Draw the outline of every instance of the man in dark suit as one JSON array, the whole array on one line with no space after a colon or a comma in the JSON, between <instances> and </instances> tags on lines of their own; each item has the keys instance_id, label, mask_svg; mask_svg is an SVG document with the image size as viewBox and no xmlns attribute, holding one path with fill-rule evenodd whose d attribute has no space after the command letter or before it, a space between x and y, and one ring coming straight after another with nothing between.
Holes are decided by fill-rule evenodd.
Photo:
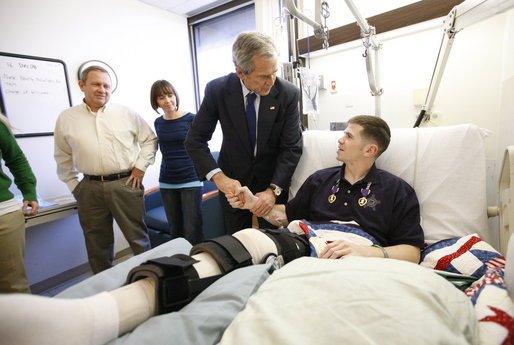
<instances>
[{"instance_id":1,"label":"man in dark suit","mask_svg":"<svg viewBox=\"0 0 514 345\"><path fill-rule=\"evenodd\" d=\"M274 204L286 202L291 178L302 153L302 138L298 106L299 90L292 84L275 76L278 68L276 47L270 37L257 32L247 32L239 35L234 44L232 51L236 72L213 80L206 86L204 99L188 133L185 144L200 179L212 180L222 193L220 200L224 213L227 233L231 234L241 229L252 227L252 212L259 217L263 217L270 212ZM226 197L232 198L241 185L247 186L259 198L251 211L234 209L228 203ZM211 155L208 144L219 120L223 134L223 141L217 164ZM259 227L274 227L263 219L259 218Z\"/></svg>"}]
</instances>

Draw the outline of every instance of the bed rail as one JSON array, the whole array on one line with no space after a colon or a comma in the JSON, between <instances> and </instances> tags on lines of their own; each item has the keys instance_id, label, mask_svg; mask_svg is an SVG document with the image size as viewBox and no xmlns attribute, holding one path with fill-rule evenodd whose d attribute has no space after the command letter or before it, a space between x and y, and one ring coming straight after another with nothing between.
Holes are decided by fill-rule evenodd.
<instances>
[{"instance_id":1,"label":"bed rail","mask_svg":"<svg viewBox=\"0 0 514 345\"><path fill-rule=\"evenodd\" d=\"M514 232L514 225L511 229L510 224L514 224L513 200L514 198L514 144L506 148L503 159L502 167L500 173L498 185L499 200L500 236L500 252L505 256L507 250L509 238Z\"/></svg>"}]
</instances>

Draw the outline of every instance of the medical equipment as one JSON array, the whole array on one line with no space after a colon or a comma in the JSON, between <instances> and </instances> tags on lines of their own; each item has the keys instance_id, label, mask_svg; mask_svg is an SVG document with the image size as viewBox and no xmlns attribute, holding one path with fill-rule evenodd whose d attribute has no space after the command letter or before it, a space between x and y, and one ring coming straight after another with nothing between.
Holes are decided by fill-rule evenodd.
<instances>
[{"instance_id":1,"label":"medical equipment","mask_svg":"<svg viewBox=\"0 0 514 345\"><path fill-rule=\"evenodd\" d=\"M445 18L443 22L443 35L437 58L424 104L416 121L413 127L418 127L422 121L429 119L431 114L434 102L446 65L456 34L469 25L473 24L501 12L505 11L514 6L514 0L467 0L462 3L454 7Z\"/></svg>"},{"instance_id":2,"label":"medical equipment","mask_svg":"<svg viewBox=\"0 0 514 345\"><path fill-rule=\"evenodd\" d=\"M375 27L369 25L365 19L360 14L352 0L345 0L348 7L356 19L358 24L361 29L361 37L365 50L363 56L366 60L366 67L370 89L372 94L375 98L375 116L381 116L381 97L383 90L380 85L380 75L379 50L383 47L376 37L376 32ZM320 4L320 0L316 0L316 7L315 21L306 15L298 10L293 0L286 0L286 5L287 9L291 15L303 21L313 27L315 36L324 40L323 48L328 49L328 29L326 25L326 17L323 16L323 24L321 23L323 10L328 6L324 0ZM372 56L368 50L370 47L374 53L374 67ZM295 47L294 51L296 51L297 44L296 40L291 44Z\"/></svg>"},{"instance_id":3,"label":"medical equipment","mask_svg":"<svg viewBox=\"0 0 514 345\"><path fill-rule=\"evenodd\" d=\"M318 107L318 96L319 80L319 76L311 71L310 69L304 67L300 67L299 70L300 78L302 85L302 105L303 113L310 114L319 114Z\"/></svg>"}]
</instances>

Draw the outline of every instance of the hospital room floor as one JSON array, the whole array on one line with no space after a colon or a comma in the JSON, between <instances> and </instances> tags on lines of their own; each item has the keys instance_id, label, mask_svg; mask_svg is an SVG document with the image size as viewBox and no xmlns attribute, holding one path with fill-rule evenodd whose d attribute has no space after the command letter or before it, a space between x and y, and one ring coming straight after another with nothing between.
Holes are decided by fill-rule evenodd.
<instances>
[{"instance_id":1,"label":"hospital room floor","mask_svg":"<svg viewBox=\"0 0 514 345\"><path fill-rule=\"evenodd\" d=\"M73 278L67 281L50 288L44 291L37 293L38 295L52 297L69 287L73 286L81 281L90 277L93 275L92 272L88 272Z\"/></svg>"},{"instance_id":2,"label":"hospital room floor","mask_svg":"<svg viewBox=\"0 0 514 345\"><path fill-rule=\"evenodd\" d=\"M52 287L44 291L36 293L38 295L43 296L52 297L70 287L92 276L94 274L90 271L85 273L84 273ZM131 253L114 260L114 265L122 262L132 257L132 253Z\"/></svg>"}]
</instances>

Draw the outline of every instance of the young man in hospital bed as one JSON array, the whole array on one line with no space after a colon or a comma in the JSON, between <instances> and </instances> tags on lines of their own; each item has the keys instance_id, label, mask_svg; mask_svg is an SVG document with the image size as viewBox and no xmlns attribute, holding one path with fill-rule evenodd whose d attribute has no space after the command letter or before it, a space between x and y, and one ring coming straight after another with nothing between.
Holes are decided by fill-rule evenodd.
<instances>
[{"instance_id":1,"label":"young man in hospital bed","mask_svg":"<svg viewBox=\"0 0 514 345\"><path fill-rule=\"evenodd\" d=\"M423 232L420 223L419 203L413 188L401 179L385 171L376 168L375 161L388 147L391 135L389 127L385 121L378 117L362 115L351 118L342 138L338 140L337 160L345 163L341 166L321 170L308 177L293 199L285 205L276 205L268 215L261 214L254 208L257 198L245 187L241 188L242 197L236 196L228 199L233 207L249 209L259 217L265 217L274 225L287 227L290 220L306 219L312 222L345 221L348 232L357 232L367 237L371 236L372 242L360 245L350 240L340 240L341 236L348 239L347 232L329 231L317 231L329 237L322 239L311 238L311 244L321 258L331 258L335 259L350 255L369 257L387 257L419 263L420 251L424 244ZM299 233L307 230L303 222L298 232L298 224L288 229ZM315 235L316 231L311 229L311 235ZM334 229L335 225L327 227Z\"/></svg>"},{"instance_id":2,"label":"young man in hospital bed","mask_svg":"<svg viewBox=\"0 0 514 345\"><path fill-rule=\"evenodd\" d=\"M344 137L339 140L337 155L344 164L342 168L324 169L312 175L287 205L278 205L266 216L278 225L286 225L295 232L307 233L310 243L300 236L274 231L270 232L248 229L193 247L189 256L180 254L148 261L130 271L126 286L80 299L61 299L24 295L0 296L0 338L3 344L102 344L132 330L152 316L180 309L185 303L173 306L163 305L163 299L173 297L180 289L163 291L162 276L183 267L179 275L187 277L190 290L199 281L200 290L218 278L240 267L262 263L271 256L284 256L286 263L296 258L314 253L323 258L345 258L345 260L321 260L306 258L295 260L267 279L224 333L220 343L234 344L249 343L278 343L337 343L344 335L353 341L340 343L371 343L370 338L394 337L381 343L408 344L437 344L435 337L452 340L451 344L478 343L476 320L470 318L472 307L465 295L445 280L427 269L408 262L418 263L424 235L419 224L419 206L414 191L406 182L376 168L373 161L387 148L390 132L386 124L379 118L360 116L350 120ZM231 197L232 206L252 209L256 199L244 186L239 195ZM274 297L270 300L273 316L263 314L262 304L255 307L254 298L262 297L269 289ZM305 285L300 282L306 277L314 277L323 287L322 291L310 282ZM353 211L356 222L326 224L331 219L349 221ZM343 314L335 314L333 309L343 304L343 298L347 300ZM304 314L297 309L302 305L320 312ZM241 332L233 329L241 324L255 328ZM368 242L351 241L353 235L363 235ZM217 245L233 252L224 258ZM312 221L300 223L287 221L298 217ZM351 313L351 307L367 308L365 312ZM374 334L361 330L361 325L373 329ZM415 335L403 339L406 328ZM343 240L338 235L346 231L350 235ZM344 231L324 231L332 226ZM455 311L447 308L449 304L461 308ZM436 336L429 331L438 326ZM248 315L261 319L248 321ZM374 139L378 130L382 139ZM262 339L263 334L268 335L268 342ZM367 283L366 289L361 287L360 282ZM328 322L340 322L339 326L332 325ZM427 284L421 287L411 282Z\"/></svg>"}]
</instances>

